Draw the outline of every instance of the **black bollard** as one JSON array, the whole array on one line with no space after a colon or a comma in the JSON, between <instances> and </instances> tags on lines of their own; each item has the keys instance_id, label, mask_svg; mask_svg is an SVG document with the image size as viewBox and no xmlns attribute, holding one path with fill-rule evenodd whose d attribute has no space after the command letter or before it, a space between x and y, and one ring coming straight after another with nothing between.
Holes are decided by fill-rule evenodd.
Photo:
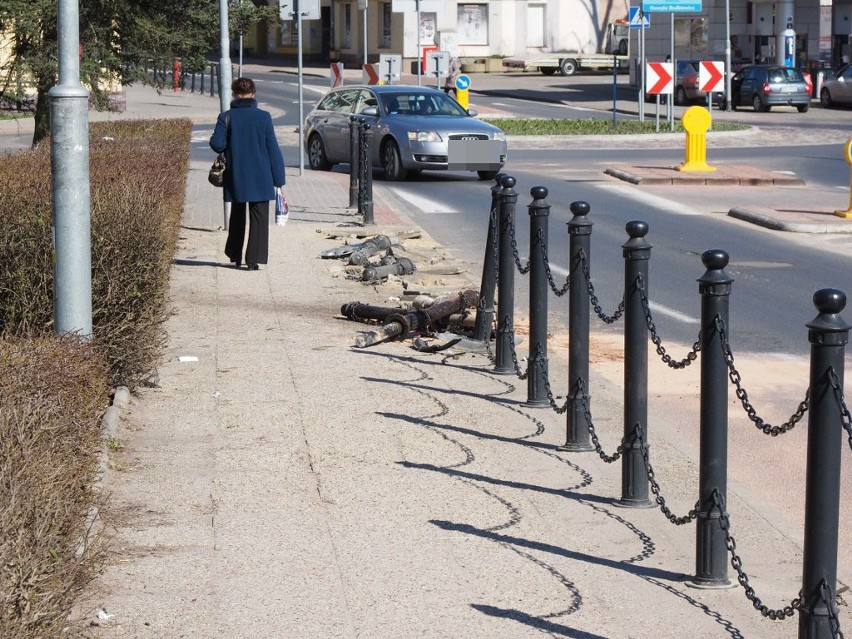
<instances>
[{"instance_id":1,"label":"black bollard","mask_svg":"<svg viewBox=\"0 0 852 639\"><path fill-rule=\"evenodd\" d=\"M850 328L839 315L846 305L846 295L838 289L822 289L814 294L813 301L820 314L808 324L811 347L810 382L810 406L808 416L808 434L802 600L799 612L799 639L831 639L839 635L832 630L832 618L836 623L838 612L835 601L836 591L841 462L843 443L843 421L839 399L844 383L844 351Z\"/></svg>"},{"instance_id":2,"label":"black bollard","mask_svg":"<svg viewBox=\"0 0 852 639\"><path fill-rule=\"evenodd\" d=\"M362 281L371 281L383 278L392 275L404 275L413 274L416 268L413 262L406 258L400 258L395 263L378 266L366 266L362 272Z\"/></svg>"},{"instance_id":3,"label":"black bollard","mask_svg":"<svg viewBox=\"0 0 852 639\"><path fill-rule=\"evenodd\" d=\"M362 154L364 185L364 196L362 213L363 215L363 222L366 226L374 224L373 200L372 185L372 154L371 150L373 133L370 123L364 123L362 132L364 149Z\"/></svg>"},{"instance_id":4,"label":"black bollard","mask_svg":"<svg viewBox=\"0 0 852 639\"><path fill-rule=\"evenodd\" d=\"M625 227L630 239L622 245L625 262L625 299L624 313L625 321L624 404L624 442L627 447L622 457L622 495L617 504L624 507L644 508L655 505L649 498L649 479L644 463L642 448L648 449L647 437L648 433L648 331L640 287L640 279L646 298L648 294L648 270L652 245L645 240L648 230L648 223L641 221L630 221ZM641 440L636 437L636 425L641 425L643 436Z\"/></svg>"},{"instance_id":5,"label":"black bollard","mask_svg":"<svg viewBox=\"0 0 852 639\"><path fill-rule=\"evenodd\" d=\"M548 194L547 187L535 186L530 191L533 200L528 207L530 219L530 268L529 313L530 317L529 352L527 371L528 395L524 407L549 407L550 403L546 393L547 357L548 293L547 267L545 256L548 244L548 223L550 206L545 200Z\"/></svg>"},{"instance_id":6,"label":"black bollard","mask_svg":"<svg viewBox=\"0 0 852 639\"><path fill-rule=\"evenodd\" d=\"M355 115L349 117L350 149L350 172L349 199L349 207L354 208L358 206L358 190L360 170L359 135L359 120Z\"/></svg>"},{"instance_id":7,"label":"black bollard","mask_svg":"<svg viewBox=\"0 0 852 639\"><path fill-rule=\"evenodd\" d=\"M494 374L516 374L512 357L513 342L514 278L515 263L512 250L511 233L514 224L515 210L518 194L513 188L517 180L510 176L504 176L501 182L502 187L499 193L498 222L498 276L497 309L498 322L496 332L496 352Z\"/></svg>"},{"instance_id":8,"label":"black bollard","mask_svg":"<svg viewBox=\"0 0 852 639\"><path fill-rule=\"evenodd\" d=\"M579 452L594 450L590 442L589 423L584 410L584 402L590 405L590 398L588 394L589 356L590 302L588 288L582 268L582 255L585 255L586 264L590 263L590 238L593 224L587 217L590 211L590 206L587 202L577 201L570 204L570 210L574 217L567 223L570 237L569 346L569 380L566 441L562 449Z\"/></svg>"},{"instance_id":9,"label":"black bollard","mask_svg":"<svg viewBox=\"0 0 852 639\"><path fill-rule=\"evenodd\" d=\"M495 177L495 185L491 187L491 204L480 290L480 306L477 311L473 339L482 342L490 341L493 320L495 311L494 306L495 292L497 277L497 243L495 239L497 232L497 222L499 202L499 193L504 174L500 173Z\"/></svg>"},{"instance_id":10,"label":"black bollard","mask_svg":"<svg viewBox=\"0 0 852 639\"><path fill-rule=\"evenodd\" d=\"M699 501L696 525L696 574L691 583L696 587L711 588L729 587L730 583L727 574L728 559L725 533L721 525L722 514L713 497L717 495L722 508L727 504L728 382L728 370L717 322L718 317L728 333L729 298L733 279L724 270L729 261L729 254L722 250L707 250L702 255L702 261L707 270L703 276L697 280L702 298L701 307L700 455Z\"/></svg>"}]
</instances>

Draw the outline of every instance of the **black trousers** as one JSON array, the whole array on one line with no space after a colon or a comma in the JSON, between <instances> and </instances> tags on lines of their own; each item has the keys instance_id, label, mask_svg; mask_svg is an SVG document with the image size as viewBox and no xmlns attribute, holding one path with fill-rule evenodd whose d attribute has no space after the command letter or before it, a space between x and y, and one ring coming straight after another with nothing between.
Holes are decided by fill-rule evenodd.
<instances>
[{"instance_id":1,"label":"black trousers","mask_svg":"<svg viewBox=\"0 0 852 639\"><path fill-rule=\"evenodd\" d=\"M243 261L248 264L268 264L269 210L269 201L241 203L232 203L228 235L224 252L231 262L238 262ZM247 203L249 215L249 226L248 241L245 251L245 259L241 260L245 238Z\"/></svg>"}]
</instances>

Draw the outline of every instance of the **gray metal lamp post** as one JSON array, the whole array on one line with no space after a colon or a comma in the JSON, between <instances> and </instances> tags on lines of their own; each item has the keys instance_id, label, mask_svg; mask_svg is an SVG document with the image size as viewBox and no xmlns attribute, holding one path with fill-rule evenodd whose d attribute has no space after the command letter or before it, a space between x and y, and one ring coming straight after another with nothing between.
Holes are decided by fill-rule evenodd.
<instances>
[{"instance_id":1,"label":"gray metal lamp post","mask_svg":"<svg viewBox=\"0 0 852 639\"><path fill-rule=\"evenodd\" d=\"M220 16L220 49L219 72L220 112L228 111L230 104L230 88L232 80L230 53L229 21L228 12L228 0L219 0ZM223 206L224 225L223 228L228 231L231 208L230 203L224 201Z\"/></svg>"},{"instance_id":2,"label":"gray metal lamp post","mask_svg":"<svg viewBox=\"0 0 852 639\"><path fill-rule=\"evenodd\" d=\"M77 0L59 0L57 8L59 67L59 84L49 90L50 112L54 253L54 309L55 329L57 333L75 333L88 338L92 333L91 239L88 120L88 90L80 85L79 46L79 6Z\"/></svg>"}]
</instances>

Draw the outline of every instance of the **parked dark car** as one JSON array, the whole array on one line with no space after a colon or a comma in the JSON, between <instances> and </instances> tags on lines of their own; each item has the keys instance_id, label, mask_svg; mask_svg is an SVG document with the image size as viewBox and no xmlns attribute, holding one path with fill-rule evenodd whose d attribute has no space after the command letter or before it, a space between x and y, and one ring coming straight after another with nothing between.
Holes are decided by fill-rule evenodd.
<instances>
[{"instance_id":1,"label":"parked dark car","mask_svg":"<svg viewBox=\"0 0 852 639\"><path fill-rule=\"evenodd\" d=\"M504 164L507 156L505 136L502 130L475 118L475 111L467 110L441 90L418 86L394 85L341 86L330 91L305 118L304 144L312 170L328 170L336 163L350 163L350 141L349 118L355 114L365 118L373 129L371 164L381 167L387 180L403 180L410 173L422 170L442 170L475 171L481 179L493 179Z\"/></svg>"},{"instance_id":2,"label":"parked dark car","mask_svg":"<svg viewBox=\"0 0 852 639\"><path fill-rule=\"evenodd\" d=\"M677 59L675 70L674 105L683 106L695 101L706 100L706 94L699 90L699 60L685 59Z\"/></svg>"},{"instance_id":3,"label":"parked dark car","mask_svg":"<svg viewBox=\"0 0 852 639\"><path fill-rule=\"evenodd\" d=\"M774 106L795 106L800 113L809 111L811 96L807 88L807 83L801 71L792 67L773 65L752 65L744 68L731 79L731 105L734 110L739 106L752 106L756 112L768 112Z\"/></svg>"},{"instance_id":4,"label":"parked dark car","mask_svg":"<svg viewBox=\"0 0 852 639\"><path fill-rule=\"evenodd\" d=\"M841 104L852 105L852 63L841 68L835 73L825 78L819 96L821 105L826 108Z\"/></svg>"}]
</instances>

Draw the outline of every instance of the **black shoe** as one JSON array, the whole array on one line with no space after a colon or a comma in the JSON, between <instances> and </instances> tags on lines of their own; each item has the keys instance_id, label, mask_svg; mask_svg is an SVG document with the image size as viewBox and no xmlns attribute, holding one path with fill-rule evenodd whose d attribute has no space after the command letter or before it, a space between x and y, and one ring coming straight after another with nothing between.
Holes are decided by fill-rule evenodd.
<instances>
[{"instance_id":1,"label":"black shoe","mask_svg":"<svg viewBox=\"0 0 852 639\"><path fill-rule=\"evenodd\" d=\"M259 266L258 264L248 263L247 265L247 269L251 271L254 271L259 270Z\"/></svg>"}]
</instances>

